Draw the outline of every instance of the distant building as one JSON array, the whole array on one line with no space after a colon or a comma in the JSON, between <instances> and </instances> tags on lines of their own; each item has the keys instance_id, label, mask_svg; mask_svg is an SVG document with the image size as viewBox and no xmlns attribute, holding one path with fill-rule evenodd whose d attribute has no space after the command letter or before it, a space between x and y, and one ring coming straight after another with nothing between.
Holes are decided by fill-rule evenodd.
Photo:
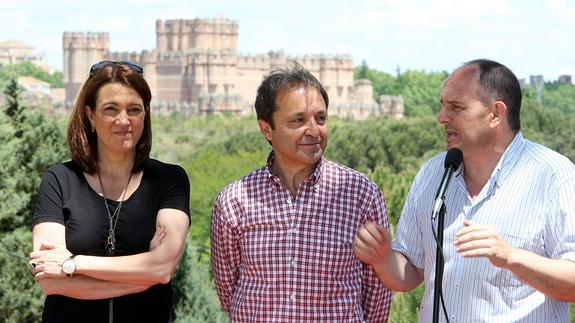
<instances>
[{"instance_id":1,"label":"distant building","mask_svg":"<svg viewBox=\"0 0 575 323\"><path fill-rule=\"evenodd\" d=\"M43 55L39 54L34 47L21 41L15 39L11 39L6 41L0 42L0 66L12 64L17 64L22 62L29 61L46 70L46 71L50 71L50 67L45 63Z\"/></svg>"},{"instance_id":2,"label":"distant building","mask_svg":"<svg viewBox=\"0 0 575 323\"><path fill-rule=\"evenodd\" d=\"M213 19L171 20L156 20L156 49L139 52L109 52L109 33L95 33L67 32L63 34L64 68L63 74L66 91L66 106L71 107L80 87L87 77L89 68L93 63L104 59L133 61L143 67L145 76L151 88L155 113L164 114L175 111L188 115L202 115L225 112L240 115L252 112L257 89L264 75L279 66L284 66L294 60L303 65L321 81L329 95L331 114L359 119L372 115L387 115L385 111L399 111L388 116L403 116L403 98L398 98L384 101L395 108L383 107L373 100L373 89L368 80L353 81L353 59L347 55L324 55L286 56L283 51L271 51L265 54L243 55L238 54L238 23L226 18Z\"/></svg>"},{"instance_id":3,"label":"distant building","mask_svg":"<svg viewBox=\"0 0 575 323\"><path fill-rule=\"evenodd\" d=\"M17 78L17 83L24 89L29 92L36 93L42 93L50 96L51 91L51 87L49 83L40 80L33 77L25 76L21 76Z\"/></svg>"},{"instance_id":4,"label":"distant building","mask_svg":"<svg viewBox=\"0 0 575 323\"><path fill-rule=\"evenodd\" d=\"M24 90L21 95L21 97L27 106L33 109L40 109L49 114L59 113L60 114L64 114L67 112L64 108L64 88L51 88L50 84L36 78L27 76L19 76L17 79L17 84Z\"/></svg>"},{"instance_id":5,"label":"distant building","mask_svg":"<svg viewBox=\"0 0 575 323\"><path fill-rule=\"evenodd\" d=\"M571 75L561 75L558 79L558 83L565 84L572 84L572 82Z\"/></svg>"},{"instance_id":6,"label":"distant building","mask_svg":"<svg viewBox=\"0 0 575 323\"><path fill-rule=\"evenodd\" d=\"M544 79L542 75L531 75L530 78L530 84L535 87L536 93L536 99L540 102L542 102L542 93L544 85Z\"/></svg>"}]
</instances>

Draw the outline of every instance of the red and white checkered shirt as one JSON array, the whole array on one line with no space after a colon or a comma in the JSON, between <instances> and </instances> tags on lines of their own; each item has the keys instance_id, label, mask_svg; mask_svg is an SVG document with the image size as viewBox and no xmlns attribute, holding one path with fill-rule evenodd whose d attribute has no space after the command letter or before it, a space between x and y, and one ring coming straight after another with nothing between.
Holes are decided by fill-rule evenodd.
<instances>
[{"instance_id":1,"label":"red and white checkered shirt","mask_svg":"<svg viewBox=\"0 0 575 323\"><path fill-rule=\"evenodd\" d=\"M358 260L353 251L353 241L362 224L367 221L376 221L385 228L389 228L383 196L378 187L363 174L323 158L319 162L313 174L301 184L294 199L277 177L271 174L271 166L274 159L272 151L265 167L256 170L226 187L219 195L213 207L211 234L212 266L218 295L223 306L233 322L387 322L391 300L391 290L381 283L372 269Z\"/></svg>"}]
</instances>

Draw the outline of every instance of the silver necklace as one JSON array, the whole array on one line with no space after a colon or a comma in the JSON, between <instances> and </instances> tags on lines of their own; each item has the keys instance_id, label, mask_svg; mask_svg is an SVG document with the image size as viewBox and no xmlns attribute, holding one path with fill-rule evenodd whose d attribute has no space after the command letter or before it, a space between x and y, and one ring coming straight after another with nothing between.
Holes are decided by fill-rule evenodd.
<instances>
[{"instance_id":1,"label":"silver necklace","mask_svg":"<svg viewBox=\"0 0 575 323\"><path fill-rule=\"evenodd\" d=\"M106 256L115 256L115 230L116 226L120 213L121 208L129 185L133 174L131 172L127 183L124 189L119 203L113 214L111 214L107 201L107 199L102 181L99 170L98 171L98 177L102 192L105 204L109 222L109 228L107 240L107 244L105 248ZM110 298L109 301L108 322L113 323L113 304L114 306L113 298Z\"/></svg>"},{"instance_id":2,"label":"silver necklace","mask_svg":"<svg viewBox=\"0 0 575 323\"><path fill-rule=\"evenodd\" d=\"M113 214L111 213L107 202L107 198L105 192L100 173L98 170L98 176L99 182L101 187L109 222L109 227L106 248L105 247L106 256L115 256L115 242L116 244L115 235L115 230L116 226L120 213L121 208L129 185L133 174L131 172L128 181L124 189L122 194L121 199L117 207L114 211Z\"/></svg>"}]
</instances>

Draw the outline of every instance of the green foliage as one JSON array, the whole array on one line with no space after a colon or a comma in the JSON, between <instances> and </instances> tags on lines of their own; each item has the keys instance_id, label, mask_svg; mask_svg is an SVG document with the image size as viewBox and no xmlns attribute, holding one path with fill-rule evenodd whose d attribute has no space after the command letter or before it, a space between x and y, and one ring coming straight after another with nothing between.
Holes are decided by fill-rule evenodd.
<instances>
[{"instance_id":1,"label":"green foliage","mask_svg":"<svg viewBox=\"0 0 575 323\"><path fill-rule=\"evenodd\" d=\"M382 189L385 198L387 214L391 225L394 228L397 224L406 198L414 178L417 172L417 168L410 167L398 173L394 173L390 168L384 165L378 165L374 171L368 173L369 177Z\"/></svg>"},{"instance_id":2,"label":"green foliage","mask_svg":"<svg viewBox=\"0 0 575 323\"><path fill-rule=\"evenodd\" d=\"M365 60L361 66L354 69L354 79L360 79L365 78L371 80L374 91L374 99L378 99L380 95L401 95L399 84L396 81L395 77L387 73L371 69L370 70Z\"/></svg>"},{"instance_id":3,"label":"green foliage","mask_svg":"<svg viewBox=\"0 0 575 323\"><path fill-rule=\"evenodd\" d=\"M414 290L408 293L394 292L393 297L389 322L398 323L412 323L418 321L418 316L420 303L423 296L425 286L421 285Z\"/></svg>"},{"instance_id":4,"label":"green foliage","mask_svg":"<svg viewBox=\"0 0 575 323\"><path fill-rule=\"evenodd\" d=\"M345 127L341 127L331 135L327 156L349 167L365 172L373 171L379 165L384 165L396 173L411 167L419 168L419 162L423 156L429 156L429 151L438 152L444 147L441 128L433 118L429 117L421 118L407 118L400 120L393 120L386 118L373 118L360 122L348 123Z\"/></svg>"},{"instance_id":5,"label":"green foliage","mask_svg":"<svg viewBox=\"0 0 575 323\"><path fill-rule=\"evenodd\" d=\"M17 92L11 86L5 91L9 101L0 114L0 159L2 163L0 167L2 174L10 174L0 178L0 223L0 232L8 232L23 226L30 226L37 192L42 173L49 167L64 160L68 156L63 133L56 121L46 117L38 111L29 111L19 101Z\"/></svg>"},{"instance_id":6,"label":"green foliage","mask_svg":"<svg viewBox=\"0 0 575 323\"><path fill-rule=\"evenodd\" d=\"M176 116L168 117L154 117L152 121L153 129L153 142L152 157L168 162L180 162L187 159L191 156L204 148L213 144L221 143L234 136L257 130L257 126L254 127L256 118L252 116L240 118L235 117L213 116L201 118L184 118Z\"/></svg>"},{"instance_id":7,"label":"green foliage","mask_svg":"<svg viewBox=\"0 0 575 323\"><path fill-rule=\"evenodd\" d=\"M217 194L228 184L238 179L252 170L265 164L266 158L269 151L268 144L261 137L257 139L266 145L260 145L261 149L257 149L253 147L242 148L254 134L233 137L218 146L222 149L215 147L206 148L183 164L189 176L193 187L191 197L192 220L193 224L190 233L193 241L207 250L209 246L209 230L211 219L211 210ZM232 145L227 150L226 145ZM234 142L237 146L229 143Z\"/></svg>"},{"instance_id":8,"label":"green foliage","mask_svg":"<svg viewBox=\"0 0 575 323\"><path fill-rule=\"evenodd\" d=\"M575 85L570 84L546 83L542 95L542 101L543 105L557 109L564 113L569 114L575 113Z\"/></svg>"},{"instance_id":9,"label":"green foliage","mask_svg":"<svg viewBox=\"0 0 575 323\"><path fill-rule=\"evenodd\" d=\"M24 61L24 62L2 66L0 66L0 88L4 88L9 81L16 78L20 76L28 76L33 77L46 82L50 84L54 88L64 88L63 77L62 72L56 72L51 74L33 63L29 61Z\"/></svg>"},{"instance_id":10,"label":"green foliage","mask_svg":"<svg viewBox=\"0 0 575 323\"><path fill-rule=\"evenodd\" d=\"M182 323L187 322L226 322L226 315L222 310L210 276L210 270L205 260L202 260L201 255L192 243L187 243L185 250L177 270L173 278L172 283L174 294L174 298L176 322Z\"/></svg>"},{"instance_id":11,"label":"green foliage","mask_svg":"<svg viewBox=\"0 0 575 323\"><path fill-rule=\"evenodd\" d=\"M400 92L404 97L405 113L408 116L436 115L440 109L440 94L443 83L448 75L446 72L438 72L412 71L407 71L398 77L400 85Z\"/></svg>"},{"instance_id":12,"label":"green foliage","mask_svg":"<svg viewBox=\"0 0 575 323\"><path fill-rule=\"evenodd\" d=\"M45 169L63 160L66 155L63 135L58 124L52 119L48 119L38 111L30 111L19 101L17 84L12 80L5 91L7 102L0 112L0 172L0 220L0 272L4 273L0 277L0 317L6 322L38 322L41 313L43 298L41 290L30 274L26 259L32 249L31 224L34 205L41 176Z\"/></svg>"},{"instance_id":13,"label":"green foliage","mask_svg":"<svg viewBox=\"0 0 575 323\"><path fill-rule=\"evenodd\" d=\"M21 227L11 232L0 234L0 271L3 273L0 276L0 316L3 322L38 322L40 317L44 298L40 289L30 272L27 260L27 256L32 248L32 235L29 227Z\"/></svg>"},{"instance_id":14,"label":"green foliage","mask_svg":"<svg viewBox=\"0 0 575 323\"><path fill-rule=\"evenodd\" d=\"M559 109L553 108L540 104L533 97L526 96L522 105L521 115L522 121L522 131L527 138L539 143L543 144L552 149L575 161L575 141L571 138L575 138L575 113L562 113Z\"/></svg>"},{"instance_id":15,"label":"green foliage","mask_svg":"<svg viewBox=\"0 0 575 323\"><path fill-rule=\"evenodd\" d=\"M368 79L369 77L369 68L366 61L364 60L363 60L361 65L357 70L357 72L354 78L355 79Z\"/></svg>"},{"instance_id":16,"label":"green foliage","mask_svg":"<svg viewBox=\"0 0 575 323\"><path fill-rule=\"evenodd\" d=\"M4 111L7 117L9 117L13 125L17 127L18 125L22 123L23 113L23 107L19 101L19 95L21 94L21 90L18 85L15 79L11 79L8 83L4 92L6 100L6 105ZM21 132L18 132L14 135L21 136Z\"/></svg>"},{"instance_id":17,"label":"green foliage","mask_svg":"<svg viewBox=\"0 0 575 323\"><path fill-rule=\"evenodd\" d=\"M439 100L441 88L444 81L448 75L447 72L430 72L411 70L402 73L396 76L393 76L387 73L370 69L364 61L361 66L354 69L354 79L365 78L370 80L373 86L375 100L381 95L402 95L404 99L405 111L405 116L421 116L435 114L439 111L440 107Z\"/></svg>"}]
</instances>

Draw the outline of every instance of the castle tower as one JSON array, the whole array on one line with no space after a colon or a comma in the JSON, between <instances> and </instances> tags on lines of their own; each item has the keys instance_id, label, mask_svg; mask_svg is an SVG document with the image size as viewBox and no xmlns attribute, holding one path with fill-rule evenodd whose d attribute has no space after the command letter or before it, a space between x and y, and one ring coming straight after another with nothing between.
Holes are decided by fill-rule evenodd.
<instances>
[{"instance_id":1,"label":"castle tower","mask_svg":"<svg viewBox=\"0 0 575 323\"><path fill-rule=\"evenodd\" d=\"M156 20L157 52L157 58L156 69L158 73L156 81L157 87L157 98L162 101L171 102L199 102L199 106L206 106L205 111L214 111L221 108L226 109L230 98L234 98L237 72L237 49L238 23L224 17L214 19L200 19L186 20L182 19L161 21Z\"/></svg>"},{"instance_id":2,"label":"castle tower","mask_svg":"<svg viewBox=\"0 0 575 323\"><path fill-rule=\"evenodd\" d=\"M215 51L224 49L237 54L238 22L225 18L216 18L214 19L200 19L186 20L182 19L161 21L160 19L156 21L157 50L161 53L166 52L198 50L210 50Z\"/></svg>"},{"instance_id":3,"label":"castle tower","mask_svg":"<svg viewBox=\"0 0 575 323\"><path fill-rule=\"evenodd\" d=\"M72 107L81 86L88 76L90 66L94 63L103 59L109 52L109 33L89 33L85 34L82 32L64 32L63 37L64 66L63 77L66 92L65 105L66 108Z\"/></svg>"},{"instance_id":4,"label":"castle tower","mask_svg":"<svg viewBox=\"0 0 575 323\"><path fill-rule=\"evenodd\" d=\"M379 98L380 109L383 115L391 118L398 119L403 118L404 114L404 101L402 96L397 96L381 95Z\"/></svg>"}]
</instances>

